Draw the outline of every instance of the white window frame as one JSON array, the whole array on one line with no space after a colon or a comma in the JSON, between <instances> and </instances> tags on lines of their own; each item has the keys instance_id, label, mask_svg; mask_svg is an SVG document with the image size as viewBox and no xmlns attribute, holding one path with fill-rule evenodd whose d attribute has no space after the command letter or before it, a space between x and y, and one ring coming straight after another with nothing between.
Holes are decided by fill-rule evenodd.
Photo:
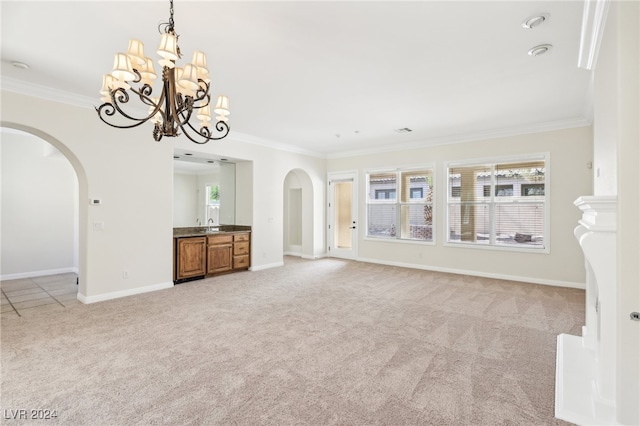
<instances>
[{"instance_id":1,"label":"white window frame","mask_svg":"<svg viewBox=\"0 0 640 426\"><path fill-rule=\"evenodd\" d=\"M444 215L444 246L471 248L477 249L533 253L540 254L549 254L551 245L550 227L551 213L550 203L551 197L551 161L549 152L513 156L480 158L461 161L454 161L446 162L444 170L446 199ZM491 236L489 244L464 241L449 241L449 235L450 223L449 206L460 202L452 200L449 182L450 169L456 167L464 167L476 165L490 165L494 167L499 164L520 162L545 161L544 224L543 231L543 239L544 243L542 247L517 245L519 246L499 245L494 243L495 225L493 213L496 205L505 201L496 202L495 198L502 198L495 195L495 189L491 191L489 205L491 209L490 220ZM491 187L496 188L495 176L492 172L491 181Z\"/></svg>"},{"instance_id":2,"label":"white window frame","mask_svg":"<svg viewBox=\"0 0 640 426\"><path fill-rule=\"evenodd\" d=\"M436 202L438 197L437 180L437 171L434 163L426 163L426 164L397 167L369 169L364 170L365 184L365 226L364 239L371 241L412 244L431 245L435 245L437 240L437 207ZM432 236L432 241L417 239L402 238L400 233L395 237L371 236L368 234L369 226L369 204L392 204L396 205L396 221L400 230L401 226L401 206L405 204L411 204L411 202L401 203L401 190L398 186L400 183L400 177L403 172L421 171L422 170L427 170L431 172L432 180L432 224L431 228ZM370 182L369 175L379 173L397 173L396 186L396 196L395 200L391 200L381 199L377 202L371 203L369 198L370 188ZM425 203L416 203L422 205ZM408 198L410 201L410 193Z\"/></svg>"}]
</instances>

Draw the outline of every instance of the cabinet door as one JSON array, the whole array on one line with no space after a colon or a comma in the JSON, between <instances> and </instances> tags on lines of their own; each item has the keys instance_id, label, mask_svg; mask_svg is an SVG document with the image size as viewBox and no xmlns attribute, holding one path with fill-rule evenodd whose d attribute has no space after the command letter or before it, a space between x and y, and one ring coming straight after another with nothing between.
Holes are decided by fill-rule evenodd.
<instances>
[{"instance_id":1,"label":"cabinet door","mask_svg":"<svg viewBox=\"0 0 640 426\"><path fill-rule=\"evenodd\" d=\"M232 244L220 244L216 245L208 245L208 264L207 273L211 274L231 270L232 268L232 252L233 248Z\"/></svg>"},{"instance_id":2,"label":"cabinet door","mask_svg":"<svg viewBox=\"0 0 640 426\"><path fill-rule=\"evenodd\" d=\"M179 279L205 275L206 271L206 238L202 237L193 237L191 238L182 238L178 239L177 246L178 259L177 278Z\"/></svg>"}]
</instances>

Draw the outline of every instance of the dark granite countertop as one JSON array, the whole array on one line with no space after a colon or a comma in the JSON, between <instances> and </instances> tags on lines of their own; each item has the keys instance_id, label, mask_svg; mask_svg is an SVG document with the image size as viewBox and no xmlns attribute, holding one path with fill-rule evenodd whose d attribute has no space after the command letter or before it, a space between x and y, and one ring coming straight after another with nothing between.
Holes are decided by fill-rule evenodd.
<instances>
[{"instance_id":1,"label":"dark granite countertop","mask_svg":"<svg viewBox=\"0 0 640 426\"><path fill-rule=\"evenodd\" d=\"M247 232L251 232L251 226L235 225L221 225L217 226L183 227L173 228L173 238L191 237L211 235L228 233Z\"/></svg>"}]
</instances>

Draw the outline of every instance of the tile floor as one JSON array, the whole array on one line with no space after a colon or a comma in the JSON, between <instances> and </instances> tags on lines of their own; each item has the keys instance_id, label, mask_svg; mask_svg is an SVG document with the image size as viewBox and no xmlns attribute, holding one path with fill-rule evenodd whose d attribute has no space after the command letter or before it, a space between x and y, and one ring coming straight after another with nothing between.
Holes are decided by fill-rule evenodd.
<instances>
[{"instance_id":1,"label":"tile floor","mask_svg":"<svg viewBox=\"0 0 640 426\"><path fill-rule=\"evenodd\" d=\"M46 311L58 311L73 306L83 304L77 300L78 287L76 283L77 273L64 273L60 274L4 281L0 281L1 303L1 318L4 319L30 315L36 313Z\"/></svg>"}]
</instances>

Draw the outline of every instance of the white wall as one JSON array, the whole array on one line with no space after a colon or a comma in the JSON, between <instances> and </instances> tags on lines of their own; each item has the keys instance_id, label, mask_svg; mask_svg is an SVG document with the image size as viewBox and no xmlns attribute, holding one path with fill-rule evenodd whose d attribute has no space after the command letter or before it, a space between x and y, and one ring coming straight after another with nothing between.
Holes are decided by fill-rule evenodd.
<instances>
[{"instance_id":1,"label":"white wall","mask_svg":"<svg viewBox=\"0 0 640 426\"><path fill-rule=\"evenodd\" d=\"M1 172L2 179L1 202L1 260L0 264L2 279L8 279L77 271L77 253L78 237L77 207L78 185L74 170L68 160L48 143L39 138L25 133L12 131L2 131L0 144L2 161Z\"/></svg>"},{"instance_id":2,"label":"white wall","mask_svg":"<svg viewBox=\"0 0 640 426\"><path fill-rule=\"evenodd\" d=\"M594 103L594 148L596 165L601 164L600 178L596 177L594 183L595 195L618 195L617 240L617 341L616 408L617 420L622 424L640 424L640 323L630 320L629 313L640 310L640 146L640 31L640 4L636 2L614 2L610 4L595 72Z\"/></svg>"},{"instance_id":3,"label":"white wall","mask_svg":"<svg viewBox=\"0 0 640 426\"><path fill-rule=\"evenodd\" d=\"M219 223L222 225L232 225L236 224L236 165L232 163L223 163L220 163L219 186L220 184L220 202Z\"/></svg>"},{"instance_id":4,"label":"white wall","mask_svg":"<svg viewBox=\"0 0 640 426\"><path fill-rule=\"evenodd\" d=\"M473 274L549 284L574 286L584 288L585 279L584 258L572 232L581 216L572 202L580 196L592 192L592 174L586 163L592 162L592 133L590 127L580 128L447 145L347 158L336 158L328 161L328 171L335 172L358 169L359 173L359 223L366 223L365 184L364 170L373 168L411 166L427 163L436 164L436 189L440 195L435 195L436 245L429 245L366 240L360 226L358 248L358 258L437 270L467 272ZM443 244L445 232L444 221L446 210L444 194L446 194L445 162L545 152L550 152L550 229L550 254L513 252L445 246Z\"/></svg>"},{"instance_id":5,"label":"white wall","mask_svg":"<svg viewBox=\"0 0 640 426\"><path fill-rule=\"evenodd\" d=\"M175 172L173 183L173 223L175 227L183 227L196 226L196 218L199 218L203 224L202 213L198 214L198 207L197 192L198 188L197 175L193 174Z\"/></svg>"},{"instance_id":6,"label":"white wall","mask_svg":"<svg viewBox=\"0 0 640 426\"><path fill-rule=\"evenodd\" d=\"M2 91L2 126L28 130L56 146L70 161L78 175L80 199L80 251L79 268L80 280L79 297L89 302L172 285L172 215L173 147L170 141L154 142L151 136L151 128L144 126L128 130L114 129L101 122L94 110L57 103ZM102 199L102 206L89 206L89 197ZM104 230L93 230L95 222L104 222ZM123 271L128 271L128 279L123 277Z\"/></svg>"}]
</instances>

